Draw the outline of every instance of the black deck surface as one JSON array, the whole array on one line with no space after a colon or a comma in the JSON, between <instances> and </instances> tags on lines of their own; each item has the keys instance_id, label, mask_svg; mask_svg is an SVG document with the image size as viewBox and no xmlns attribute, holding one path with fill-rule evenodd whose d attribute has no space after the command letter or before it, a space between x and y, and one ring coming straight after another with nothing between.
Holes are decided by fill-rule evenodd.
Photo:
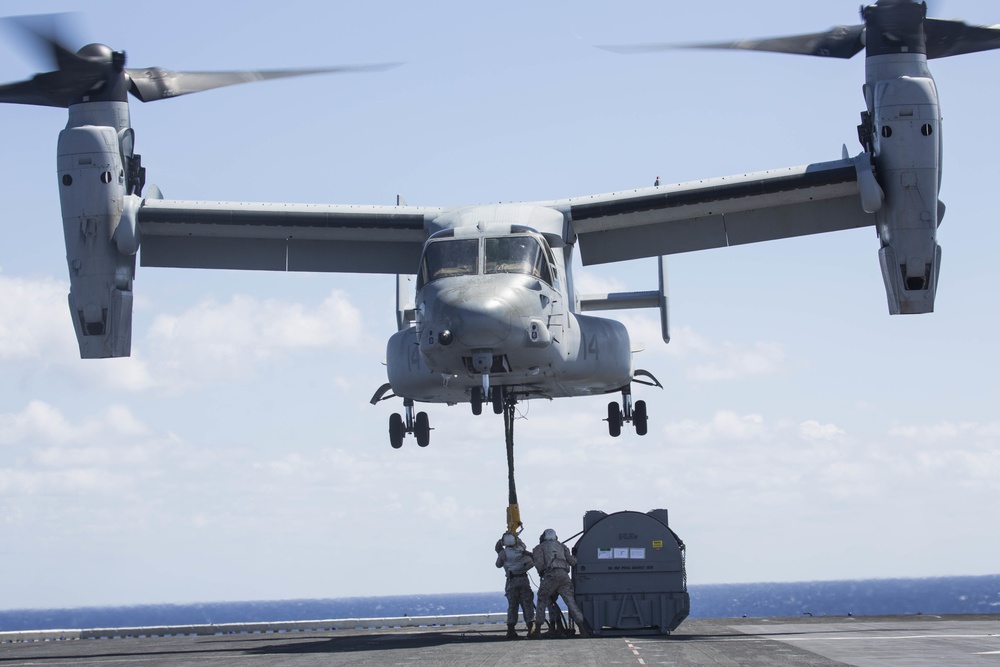
<instances>
[{"instance_id":1,"label":"black deck surface","mask_svg":"<svg viewBox=\"0 0 1000 667\"><path fill-rule=\"evenodd\" d=\"M911 616L897 617L734 619L688 619L672 636L646 636L527 640L505 640L503 625L494 625L269 633L19 642L0 644L0 667L19 665L196 665L208 667L246 665L406 665L410 666L467 665L595 665L737 665L742 667L786 665L807 666L855 665L859 666L982 665L1000 666L1000 616Z\"/></svg>"}]
</instances>

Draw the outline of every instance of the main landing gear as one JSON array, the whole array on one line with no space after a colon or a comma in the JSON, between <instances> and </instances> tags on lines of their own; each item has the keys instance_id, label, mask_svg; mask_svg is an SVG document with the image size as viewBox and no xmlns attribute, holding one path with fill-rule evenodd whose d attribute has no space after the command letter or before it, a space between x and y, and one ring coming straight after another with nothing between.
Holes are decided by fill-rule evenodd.
<instances>
[{"instance_id":1,"label":"main landing gear","mask_svg":"<svg viewBox=\"0 0 1000 667\"><path fill-rule=\"evenodd\" d=\"M414 400L403 398L405 417L397 413L393 413L389 418L389 437L391 446L395 449L401 448L406 434L413 434L417 441L418 446L425 447L430 443L430 428L428 416L425 412L414 413ZM391 387L390 383L385 383L378 389L370 400L371 405L376 405L381 401L397 397L391 393Z\"/></svg>"},{"instance_id":2,"label":"main landing gear","mask_svg":"<svg viewBox=\"0 0 1000 667\"><path fill-rule=\"evenodd\" d=\"M609 434L613 437L620 436L623 423L632 423L635 428L637 435L642 436L646 435L648 431L648 420L646 404L644 400L639 400L632 404L631 383L621 389L622 397L621 407L617 401L609 402L607 410L607 419ZM648 372L640 369L635 371L633 381L650 386L662 387L658 380ZM638 379L646 376L649 380Z\"/></svg>"},{"instance_id":3,"label":"main landing gear","mask_svg":"<svg viewBox=\"0 0 1000 667\"><path fill-rule=\"evenodd\" d=\"M430 441L430 432L429 419L426 412L419 412L414 415L414 408L412 399L404 399L405 418L398 413L391 414L389 418L389 432L390 444L395 450L402 447L404 436L408 433L415 435L419 447L427 447Z\"/></svg>"},{"instance_id":4,"label":"main landing gear","mask_svg":"<svg viewBox=\"0 0 1000 667\"><path fill-rule=\"evenodd\" d=\"M646 435L648 430L648 420L645 401L639 400L633 406L630 386L622 389L622 402L624 409L620 408L619 403L615 401L609 402L607 419L609 434L613 437L620 436L623 423L633 422L637 434L641 436Z\"/></svg>"}]
</instances>

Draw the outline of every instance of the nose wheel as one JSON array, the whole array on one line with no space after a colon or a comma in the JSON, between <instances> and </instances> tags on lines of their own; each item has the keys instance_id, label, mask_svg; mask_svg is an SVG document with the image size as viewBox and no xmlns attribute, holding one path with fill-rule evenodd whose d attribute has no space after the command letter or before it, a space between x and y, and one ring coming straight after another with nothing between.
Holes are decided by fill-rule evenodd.
<instances>
[{"instance_id":1,"label":"nose wheel","mask_svg":"<svg viewBox=\"0 0 1000 667\"><path fill-rule=\"evenodd\" d=\"M506 388L502 386L494 386L485 391L483 388L475 387L471 390L470 402L473 415L481 415L483 411L483 403L490 402L494 414L499 415L504 413L504 404L507 394Z\"/></svg>"},{"instance_id":2,"label":"nose wheel","mask_svg":"<svg viewBox=\"0 0 1000 667\"><path fill-rule=\"evenodd\" d=\"M609 434L613 437L620 436L623 423L632 423L638 436L645 436L648 431L648 418L645 400L637 400L633 405L630 386L626 386L622 390L622 405L615 401L608 403L607 419Z\"/></svg>"},{"instance_id":3,"label":"nose wheel","mask_svg":"<svg viewBox=\"0 0 1000 667\"><path fill-rule=\"evenodd\" d=\"M390 445L395 449L401 448L406 434L413 434L419 447L429 446L431 429L429 425L429 419L426 412L419 412L414 414L413 400L407 399L404 401L405 417L397 413L391 414L389 418L389 433Z\"/></svg>"}]
</instances>

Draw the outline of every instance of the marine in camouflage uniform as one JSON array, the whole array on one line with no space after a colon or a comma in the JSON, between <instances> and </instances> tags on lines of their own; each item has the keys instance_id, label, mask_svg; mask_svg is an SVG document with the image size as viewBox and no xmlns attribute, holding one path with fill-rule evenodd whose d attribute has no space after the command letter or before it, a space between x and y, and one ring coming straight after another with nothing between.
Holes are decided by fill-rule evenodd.
<instances>
[{"instance_id":1,"label":"marine in camouflage uniform","mask_svg":"<svg viewBox=\"0 0 1000 667\"><path fill-rule=\"evenodd\" d=\"M518 638L515 628L517 622L519 607L523 612L525 623L531 632L535 615L534 596L527 573L534 567L533 556L527 552L526 545L512 533L505 533L497 545L497 554L496 567L505 569L506 576L505 595L508 601L506 638Z\"/></svg>"},{"instance_id":2,"label":"marine in camouflage uniform","mask_svg":"<svg viewBox=\"0 0 1000 667\"><path fill-rule=\"evenodd\" d=\"M592 634L588 623L576 602L573 583L569 576L570 569L577 561L568 548L558 540L554 529L546 529L542 534L539 545L534 548L532 553L534 565L542 577L538 592L538 609L544 609L555 603L557 596L561 596L566 604L570 617L580 629L581 635L588 636ZM537 624L533 632L537 636Z\"/></svg>"}]
</instances>

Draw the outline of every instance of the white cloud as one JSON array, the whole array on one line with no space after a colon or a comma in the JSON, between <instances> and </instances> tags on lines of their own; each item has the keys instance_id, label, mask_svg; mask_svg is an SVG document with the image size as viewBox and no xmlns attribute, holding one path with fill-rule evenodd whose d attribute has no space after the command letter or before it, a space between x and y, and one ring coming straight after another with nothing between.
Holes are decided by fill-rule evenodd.
<instances>
[{"instance_id":1,"label":"white cloud","mask_svg":"<svg viewBox=\"0 0 1000 667\"><path fill-rule=\"evenodd\" d=\"M757 342L751 347L725 342L720 345L711 347L707 353L716 359L708 363L701 363L686 372L686 377L694 381L707 382L732 380L771 375L778 371L785 357L783 348L780 344L772 342Z\"/></svg>"},{"instance_id":2,"label":"white cloud","mask_svg":"<svg viewBox=\"0 0 1000 667\"><path fill-rule=\"evenodd\" d=\"M988 489L993 493L1000 492L1000 423L996 422L940 422L936 424L911 425L907 426L897 425L889 430L890 438L885 446L886 457L894 467L898 468L910 477L924 479L932 486L946 481L974 488Z\"/></svg>"},{"instance_id":3,"label":"white cloud","mask_svg":"<svg viewBox=\"0 0 1000 667\"><path fill-rule=\"evenodd\" d=\"M687 325L682 327L675 327L671 332L671 341L668 346L669 353L679 358L684 358L700 354L705 355L712 354L715 347L707 338L699 334Z\"/></svg>"},{"instance_id":4,"label":"white cloud","mask_svg":"<svg viewBox=\"0 0 1000 667\"><path fill-rule=\"evenodd\" d=\"M38 400L30 402L21 412L0 414L0 444L5 450L4 464L0 467L4 488L29 493L44 492L86 493L98 490L105 493L130 487L137 476L153 474L161 463L159 459L165 448L151 433L147 426L124 407L112 406L99 413L73 423L55 406Z\"/></svg>"},{"instance_id":5,"label":"white cloud","mask_svg":"<svg viewBox=\"0 0 1000 667\"><path fill-rule=\"evenodd\" d=\"M937 424L914 426L895 426L888 432L891 436L913 441L929 443L953 440L957 438L1000 439L1000 422L991 422L983 424L971 422L956 423L952 422L942 422Z\"/></svg>"},{"instance_id":6,"label":"white cloud","mask_svg":"<svg viewBox=\"0 0 1000 667\"><path fill-rule=\"evenodd\" d=\"M151 437L148 428L125 407L111 406L100 413L76 422L70 420L55 406L38 400L30 402L21 412L0 414L0 444L4 452L4 460L0 467L0 491L17 515L27 516L41 511L47 497L76 498L65 502L75 511L82 511L86 497L121 498L123 494L134 492L141 479L156 474L162 447Z\"/></svg>"},{"instance_id":7,"label":"white cloud","mask_svg":"<svg viewBox=\"0 0 1000 667\"><path fill-rule=\"evenodd\" d=\"M64 443L74 440L77 436L78 431L65 420L59 410L49 404L39 401L32 401L23 411L17 414L8 414L0 415L0 445L7 445L23 442L30 439L36 439L46 442Z\"/></svg>"},{"instance_id":8,"label":"white cloud","mask_svg":"<svg viewBox=\"0 0 1000 667\"><path fill-rule=\"evenodd\" d=\"M158 315L150 327L149 338L157 343L170 346L209 345L229 343L242 351L265 357L282 348L318 347L336 344L356 345L362 334L360 313L350 302L345 292L333 291L317 308L309 309L302 304L269 299L262 300L246 295L234 295L228 303L219 303L212 299L205 300L180 315Z\"/></svg>"},{"instance_id":9,"label":"white cloud","mask_svg":"<svg viewBox=\"0 0 1000 667\"><path fill-rule=\"evenodd\" d=\"M808 440L832 440L839 436L845 435L845 432L834 424L821 424L815 420L808 420L799 424L799 433L802 438Z\"/></svg>"},{"instance_id":10,"label":"white cloud","mask_svg":"<svg viewBox=\"0 0 1000 667\"><path fill-rule=\"evenodd\" d=\"M42 401L35 400L30 402L21 412L14 414L0 414L0 445L27 444L39 445L50 444L58 445L86 443L98 438L113 441L145 435L148 431L145 425L131 414L128 409L120 406L111 406L101 414L77 424L69 423L57 407Z\"/></svg>"},{"instance_id":11,"label":"white cloud","mask_svg":"<svg viewBox=\"0 0 1000 667\"><path fill-rule=\"evenodd\" d=\"M67 305L68 283L50 278L32 279L0 275L0 360L41 359L48 361L52 356L66 358L76 353L77 347Z\"/></svg>"},{"instance_id":12,"label":"white cloud","mask_svg":"<svg viewBox=\"0 0 1000 667\"><path fill-rule=\"evenodd\" d=\"M770 341L759 341L752 343L715 342L688 326L672 326L670 332L670 344L664 344L658 316L651 311L647 313L635 312L623 314L615 313L610 316L623 322L628 329L633 344L639 343L645 346L643 352L636 357L636 366L649 365L656 358L662 356L683 369L683 376L690 381L705 383L732 381L770 376L780 372L786 359L784 345Z\"/></svg>"},{"instance_id":13,"label":"white cloud","mask_svg":"<svg viewBox=\"0 0 1000 667\"><path fill-rule=\"evenodd\" d=\"M0 361L22 364L21 376L57 375L61 384L91 388L96 386L133 392L161 389L173 392L250 378L262 365L298 352L330 348L329 354L342 354L343 350L372 342L365 338L361 313L345 292L334 290L316 304L289 302L238 295L223 303L209 298L180 313L156 315L147 330L143 328L145 320L139 312L134 320L132 357L81 361L66 303L68 283L49 278L33 279L0 275Z\"/></svg>"},{"instance_id":14,"label":"white cloud","mask_svg":"<svg viewBox=\"0 0 1000 667\"><path fill-rule=\"evenodd\" d=\"M67 364L68 369L75 375L85 378L89 381L95 381L104 387L111 389L119 389L131 392L138 392L148 390L158 386L159 381L155 376L155 372L139 349L133 346L132 356L108 359L86 360L75 359Z\"/></svg>"},{"instance_id":15,"label":"white cloud","mask_svg":"<svg viewBox=\"0 0 1000 667\"><path fill-rule=\"evenodd\" d=\"M52 471L46 470L42 471L11 469L0 469L0 492L8 496L52 494L67 497L86 495L115 496L133 488L133 480L129 476L92 468L76 468L64 470Z\"/></svg>"},{"instance_id":16,"label":"white cloud","mask_svg":"<svg viewBox=\"0 0 1000 667\"><path fill-rule=\"evenodd\" d=\"M751 439L762 441L770 439L772 427L767 426L761 416L754 414L741 416L729 411L717 411L710 422L699 422L695 420L687 419L667 424L664 429L668 441L692 445L702 445L722 439L746 440Z\"/></svg>"},{"instance_id":17,"label":"white cloud","mask_svg":"<svg viewBox=\"0 0 1000 667\"><path fill-rule=\"evenodd\" d=\"M607 293L628 291L623 283L620 279L601 274L592 270L582 269L576 265L573 269L574 286L578 294L581 296L592 294L603 294Z\"/></svg>"},{"instance_id":18,"label":"white cloud","mask_svg":"<svg viewBox=\"0 0 1000 667\"><path fill-rule=\"evenodd\" d=\"M350 301L346 293L334 290L318 306L310 308L303 304L235 295L225 304L208 298L180 315L162 314L155 317L147 336L150 373L160 385L176 389L202 385L206 382L232 381L251 376L255 367L294 351L321 348L337 348L338 353L362 343L364 331L361 313Z\"/></svg>"}]
</instances>

